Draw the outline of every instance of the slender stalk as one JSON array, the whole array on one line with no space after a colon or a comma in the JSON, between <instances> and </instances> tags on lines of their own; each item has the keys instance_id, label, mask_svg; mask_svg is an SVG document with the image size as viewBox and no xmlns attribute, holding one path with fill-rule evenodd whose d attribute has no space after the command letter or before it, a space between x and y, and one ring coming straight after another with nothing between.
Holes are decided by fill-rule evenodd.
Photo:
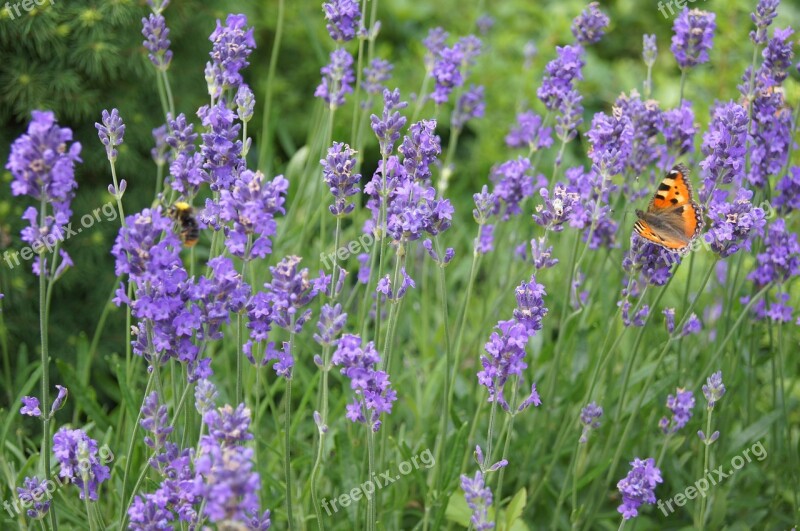
<instances>
[{"instance_id":1,"label":"slender stalk","mask_svg":"<svg viewBox=\"0 0 800 531\"><path fill-rule=\"evenodd\" d=\"M83 481L84 483L83 494L84 494L83 498L89 530L93 531L96 529L94 521L92 517L89 503L88 482L89 482L88 473L84 473Z\"/></svg>"},{"instance_id":2,"label":"slender stalk","mask_svg":"<svg viewBox=\"0 0 800 531\"><path fill-rule=\"evenodd\" d=\"M278 58L282 39L284 18L284 0L278 0L278 11L275 34L270 59L265 92L265 108L262 120L262 131L260 139L261 144L259 152L258 167L263 170L267 158L272 147L272 137L273 129L271 126L271 115L273 95L274 83Z\"/></svg>"},{"instance_id":3,"label":"slender stalk","mask_svg":"<svg viewBox=\"0 0 800 531\"><path fill-rule=\"evenodd\" d=\"M39 308L41 355L40 361L42 366L41 385L41 406L43 425L42 449L43 467L43 478L50 478L50 432L49 397L49 315L47 301L48 282L44 256L39 254ZM46 220L47 196L42 189L40 203L40 227L46 226ZM55 512L56 507L52 503L49 514L52 530L57 531L57 518ZM53 261L57 260L53 256Z\"/></svg>"},{"instance_id":4,"label":"slender stalk","mask_svg":"<svg viewBox=\"0 0 800 531\"><path fill-rule=\"evenodd\" d=\"M707 413L706 432L705 430L706 439L704 442L704 451L703 466L701 473L704 477L707 472L709 463L711 428L711 423L713 411L713 408L708 408ZM707 496L701 496L701 499L698 512L695 514L694 527L703 530L705 525L705 516Z\"/></svg>"},{"instance_id":5,"label":"slender stalk","mask_svg":"<svg viewBox=\"0 0 800 531\"><path fill-rule=\"evenodd\" d=\"M440 444L438 445L437 462L441 462L441 455L446 445L449 410L450 391L452 367L452 351L450 337L446 279L444 264L438 264L439 289L442 308L442 315L446 349L445 368L444 394L441 417L440 434ZM441 489L445 467L439 467L437 473L437 489ZM437 235L434 239L436 253L440 259L445 259Z\"/></svg>"},{"instance_id":6,"label":"slender stalk","mask_svg":"<svg viewBox=\"0 0 800 531\"><path fill-rule=\"evenodd\" d=\"M331 352L331 345L325 345L323 348L323 359L322 376L320 390L321 428L319 428L319 436L317 452L310 479L310 487L311 495L318 526L320 530L325 529L322 520L322 513L317 492L317 480L322 463L325 437L327 432L328 400L328 377Z\"/></svg>"},{"instance_id":7,"label":"slender stalk","mask_svg":"<svg viewBox=\"0 0 800 531\"><path fill-rule=\"evenodd\" d=\"M504 460L507 456L514 425L515 418L517 413L516 409L517 407L516 399L519 386L519 376L515 375L512 398L510 405L508 427L506 433L505 441L500 460ZM496 493L497 504L495 514L495 523L497 528L499 528L499 522L500 514L499 505L502 499L502 491L505 471L505 467L499 468L499 474L497 486L495 493Z\"/></svg>"},{"instance_id":8,"label":"slender stalk","mask_svg":"<svg viewBox=\"0 0 800 531\"><path fill-rule=\"evenodd\" d=\"M368 456L368 477L372 478L375 472L375 452L374 433L371 426L367 426L368 434L367 433ZM377 514L375 504L375 496L368 496L367 515L367 531L374 531L376 527Z\"/></svg>"},{"instance_id":9,"label":"slender stalk","mask_svg":"<svg viewBox=\"0 0 800 531\"><path fill-rule=\"evenodd\" d=\"M293 375L291 371L286 381L284 425L284 470L286 490L287 525L290 530L294 529L294 523L292 505L291 457L291 439L290 435L291 421L291 411L292 379ZM293 316L291 320L289 346L289 355L293 355L293 351L295 334L294 330L295 326L295 317Z\"/></svg>"},{"instance_id":10,"label":"slender stalk","mask_svg":"<svg viewBox=\"0 0 800 531\"><path fill-rule=\"evenodd\" d=\"M161 71L161 76L165 90L167 102L167 107L169 111L169 115L174 118L175 116L175 108L173 96L167 72L165 71Z\"/></svg>"}]
</instances>

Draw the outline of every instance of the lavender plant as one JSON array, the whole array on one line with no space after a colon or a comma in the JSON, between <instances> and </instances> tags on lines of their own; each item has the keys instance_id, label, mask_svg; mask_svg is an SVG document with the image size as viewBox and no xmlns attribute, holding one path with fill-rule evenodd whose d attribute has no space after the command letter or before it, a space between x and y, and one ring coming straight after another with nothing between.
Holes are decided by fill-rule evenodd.
<instances>
[{"instance_id":1,"label":"lavender plant","mask_svg":"<svg viewBox=\"0 0 800 531\"><path fill-rule=\"evenodd\" d=\"M44 529L495 529L499 530L624 528L725 527L743 521L758 529L794 526L800 491L796 406L800 249L798 242L798 74L788 7L775 0L755 1L749 18L737 6L675 10L670 20L660 20L606 73L602 58L617 55L621 28L634 27L620 8L566 2L571 18L521 31L528 15L500 4L462 5L459 18L431 13L423 24L408 24L402 7L367 0L336 0L312 5L276 2L277 13L231 13L214 23L198 13L209 34L197 105L174 66L187 60L181 31L188 15L168 0L149 0L141 22L143 89L152 94L158 127L151 131L153 166L129 173L130 138L143 122L108 94L108 109L95 110L97 140L82 146L42 100L11 147L7 165L13 208L0 199L0 212L12 214L18 252L2 254L0 336L8 408L0 417L4 505L0 526ZM79 235L98 209L90 185L103 168L76 169L88 149L108 161L111 177L103 198L115 218L113 241L94 240L114 269L95 283L111 293L91 336L54 342L53 306L81 308L64 295L90 255ZM674 207L649 206L660 234L681 234L690 219L700 227L679 251L633 232L634 212L655 197ZM36 298L28 264L38 285L37 362L21 346L16 360L8 342L24 343L24 305ZM666 173L678 162L690 167L695 204L678 197ZM738 476L692 496L711 469ZM745 454L761 442L769 454ZM705 416L693 409L702 392ZM294 71L315 76L297 84Z\"/></svg>"}]
</instances>

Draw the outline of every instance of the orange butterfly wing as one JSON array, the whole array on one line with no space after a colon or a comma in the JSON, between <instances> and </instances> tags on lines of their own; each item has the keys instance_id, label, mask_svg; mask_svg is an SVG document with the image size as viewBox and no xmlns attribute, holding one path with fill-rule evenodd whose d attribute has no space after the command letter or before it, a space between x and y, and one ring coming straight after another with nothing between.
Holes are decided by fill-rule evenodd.
<instances>
[{"instance_id":1,"label":"orange butterfly wing","mask_svg":"<svg viewBox=\"0 0 800 531\"><path fill-rule=\"evenodd\" d=\"M648 206L647 217L658 219L673 228L682 232L686 240L692 240L700 231L702 220L700 208L693 200L691 185L687 177L689 172L688 168L682 164L677 164L663 179ZM674 250L680 250L686 248L688 243L668 234L663 234L644 219L639 219L634 226L635 231L642 237L659 245ZM675 223L676 217L680 220Z\"/></svg>"}]
</instances>

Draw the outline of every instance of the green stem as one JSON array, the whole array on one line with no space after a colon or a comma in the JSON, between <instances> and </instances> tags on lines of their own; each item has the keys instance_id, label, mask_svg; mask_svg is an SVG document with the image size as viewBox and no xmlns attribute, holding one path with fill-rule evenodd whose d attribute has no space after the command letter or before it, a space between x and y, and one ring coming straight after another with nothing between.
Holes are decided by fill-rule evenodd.
<instances>
[{"instance_id":1,"label":"green stem","mask_svg":"<svg viewBox=\"0 0 800 531\"><path fill-rule=\"evenodd\" d=\"M278 11L275 34L270 59L265 92L265 108L262 120L261 146L259 151L258 166L260 169L264 169L265 160L269 156L269 152L272 147L272 138L273 130L270 119L271 115L273 95L274 83L283 30L284 16L284 0L278 0Z\"/></svg>"},{"instance_id":2,"label":"green stem","mask_svg":"<svg viewBox=\"0 0 800 531\"><path fill-rule=\"evenodd\" d=\"M441 455L446 445L449 413L449 404L451 389L451 373L454 374L452 366L452 351L450 338L449 319L446 279L444 264L438 264L439 289L442 308L442 315L446 349L445 368L444 394L441 417L440 432L440 441L436 458L437 462L441 462ZM436 486L437 484L437 489L441 489L445 467L438 467ZM434 239L436 253L442 261L444 258L439 241L439 238L437 235Z\"/></svg>"},{"instance_id":3,"label":"green stem","mask_svg":"<svg viewBox=\"0 0 800 531\"><path fill-rule=\"evenodd\" d=\"M322 520L322 513L317 492L317 480L322 463L325 437L327 430L328 400L328 377L331 352L331 345L325 345L323 348L323 361L321 385L320 387L321 421L322 427L319 428L319 438L317 452L310 479L310 487L311 495L318 526L320 530L325 529Z\"/></svg>"},{"instance_id":4,"label":"green stem","mask_svg":"<svg viewBox=\"0 0 800 531\"><path fill-rule=\"evenodd\" d=\"M500 460L505 460L507 456L514 425L515 418L517 413L516 409L518 404L516 399L519 386L519 376L515 376L512 397L509 412L510 417L508 423L503 450ZM495 524L499 530L500 504L502 500L502 492L505 470L506 466L499 469L499 476L496 491L495 491L497 502L495 513Z\"/></svg>"},{"instance_id":5,"label":"green stem","mask_svg":"<svg viewBox=\"0 0 800 531\"><path fill-rule=\"evenodd\" d=\"M292 492L291 469L291 439L290 435L291 419L292 372L287 377L286 386L284 424L284 470L286 490L287 525L290 530L294 529L294 523L292 507ZM293 316L291 320L289 347L289 356L293 355L295 319Z\"/></svg>"},{"instance_id":6,"label":"green stem","mask_svg":"<svg viewBox=\"0 0 800 531\"><path fill-rule=\"evenodd\" d=\"M374 433L370 424L367 428L368 432L367 436L368 452L368 477L372 478L375 472L375 454ZM376 528L376 521L377 509L375 506L375 496L368 496L367 517L367 531L374 531Z\"/></svg>"},{"instance_id":7,"label":"green stem","mask_svg":"<svg viewBox=\"0 0 800 531\"><path fill-rule=\"evenodd\" d=\"M47 271L45 265L44 255L39 254L39 305L41 356L42 373L41 380L41 406L43 425L42 450L43 464L43 478L50 478L50 432L49 385L49 315L46 297L48 289ZM45 228L47 215L46 211L47 205L47 197L44 190L42 190L40 204L40 226ZM55 512L55 504L52 504L49 513L52 530L57 531L57 518Z\"/></svg>"},{"instance_id":8,"label":"green stem","mask_svg":"<svg viewBox=\"0 0 800 531\"><path fill-rule=\"evenodd\" d=\"M709 408L707 416L706 429L705 434L707 439L704 441L704 451L703 466L701 473L704 477L708 470L709 462L711 439L711 423L713 411L713 408ZM707 496L703 495L701 498L699 509L695 516L694 526L702 531L705 525L705 516Z\"/></svg>"}]
</instances>

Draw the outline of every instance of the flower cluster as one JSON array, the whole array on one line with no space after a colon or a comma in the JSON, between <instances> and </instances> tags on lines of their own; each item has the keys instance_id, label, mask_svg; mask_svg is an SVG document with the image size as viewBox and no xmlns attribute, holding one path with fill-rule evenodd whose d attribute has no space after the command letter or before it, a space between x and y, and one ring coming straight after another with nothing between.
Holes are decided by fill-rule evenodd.
<instances>
[{"instance_id":1,"label":"flower cluster","mask_svg":"<svg viewBox=\"0 0 800 531\"><path fill-rule=\"evenodd\" d=\"M326 24L326 28L331 38L338 43L346 42L355 38L361 18L361 14L359 4L356 0L335 0L331 2L325 2L322 7L325 14Z\"/></svg>"},{"instance_id":2,"label":"flower cluster","mask_svg":"<svg viewBox=\"0 0 800 531\"><path fill-rule=\"evenodd\" d=\"M97 441L93 440L82 430L63 427L53 435L53 452L60 466L59 476L75 484L80 490L80 499L88 495L89 499L94 501L98 499L98 486L110 477L109 468L98 461L98 446Z\"/></svg>"},{"instance_id":3,"label":"flower cluster","mask_svg":"<svg viewBox=\"0 0 800 531\"><path fill-rule=\"evenodd\" d=\"M504 410L509 411L510 407L504 396L504 387L509 377L513 375L517 377L516 386L520 383L524 371L528 366L524 359L528 342L542 327L542 319L549 311L544 305L545 288L532 276L529 282L523 282L516 288L517 308L513 311L514 319L506 321L499 321L489 340L484 346L485 354L480 357L482 368L477 375L479 383L489 390L489 401L499 403ZM532 384L530 396L517 405L517 413L532 405L539 406L541 402L534 383Z\"/></svg>"},{"instance_id":4,"label":"flower cluster","mask_svg":"<svg viewBox=\"0 0 800 531\"><path fill-rule=\"evenodd\" d=\"M529 159L520 156L516 159L509 160L493 168L489 177L495 185L493 191L499 209L502 206L504 220L508 220L511 216L520 214L522 211L520 206L523 200L533 195L535 189L544 186L546 182L543 176L539 176L535 186L533 177L529 173L532 166Z\"/></svg>"},{"instance_id":5,"label":"flower cluster","mask_svg":"<svg viewBox=\"0 0 800 531\"><path fill-rule=\"evenodd\" d=\"M579 43L584 44L595 44L601 40L610 21L608 16L599 10L599 2L591 2L583 12L577 17L573 21L571 29L574 36Z\"/></svg>"},{"instance_id":6,"label":"flower cluster","mask_svg":"<svg viewBox=\"0 0 800 531\"><path fill-rule=\"evenodd\" d=\"M659 426L664 434L668 434L675 433L686 425L692 416L692 409L695 404L693 392L678 388L675 395L668 395L666 403L667 408L672 412L672 418L663 417L659 422Z\"/></svg>"},{"instance_id":7,"label":"flower cluster","mask_svg":"<svg viewBox=\"0 0 800 531\"><path fill-rule=\"evenodd\" d=\"M493 523L489 517L488 511L492 504L493 499L491 490L485 483L483 474L480 470L475 473L474 479L465 474L461 476L461 487L465 494L466 501L468 506L472 512L470 519L471 527L476 530L483 531L495 528Z\"/></svg>"},{"instance_id":8,"label":"flower cluster","mask_svg":"<svg viewBox=\"0 0 800 531\"><path fill-rule=\"evenodd\" d=\"M381 118L375 115L371 115L371 126L378 139L381 153L384 156L389 156L392 152L396 143L400 137L400 132L408 120L398 112L407 106L407 102L400 101L400 93L398 89L391 91L384 89L383 93L384 105Z\"/></svg>"},{"instance_id":9,"label":"flower cluster","mask_svg":"<svg viewBox=\"0 0 800 531\"><path fill-rule=\"evenodd\" d=\"M353 70L353 56L344 49L340 48L331 52L329 64L321 68L320 72L322 76L321 82L317 87L315 91L314 96L322 99L329 104L330 108L334 109L341 106L345 103L345 95L353 92L352 84L355 82L355 76Z\"/></svg>"},{"instance_id":10,"label":"flower cluster","mask_svg":"<svg viewBox=\"0 0 800 531\"><path fill-rule=\"evenodd\" d=\"M11 190L13 196L28 195L41 204L49 204L52 208L51 216L33 207L27 208L22 218L30 223L22 232L22 240L34 249L50 248L57 241L62 241L72 213L71 206L77 186L74 174L76 162L80 162L81 144L72 140L72 130L59 127L53 112L34 110L27 131L13 142L6 167L12 174ZM33 273L49 275L52 268L48 266L48 261L40 254L33 263ZM72 262L63 249L59 249L62 262L54 274L57 279Z\"/></svg>"},{"instance_id":11,"label":"flower cluster","mask_svg":"<svg viewBox=\"0 0 800 531\"><path fill-rule=\"evenodd\" d=\"M327 157L319 162L323 165L323 178L335 199L334 204L330 205L329 209L332 214L336 216L346 215L353 211L356 206L352 203L348 203L348 198L359 193L358 185L362 175L353 173L353 169L356 165L355 152L346 144L335 142L328 150Z\"/></svg>"},{"instance_id":12,"label":"flower cluster","mask_svg":"<svg viewBox=\"0 0 800 531\"><path fill-rule=\"evenodd\" d=\"M684 8L680 15L674 21L671 50L680 68L685 70L709 61L709 52L713 45L714 35L716 27L715 14L700 10Z\"/></svg>"},{"instance_id":13,"label":"flower cluster","mask_svg":"<svg viewBox=\"0 0 800 531\"><path fill-rule=\"evenodd\" d=\"M543 122L541 117L532 111L526 111L521 113L517 117L517 122L505 138L505 141L508 146L514 148L520 148L527 147L533 152L551 147L553 143L551 127L543 127Z\"/></svg>"},{"instance_id":14,"label":"flower cluster","mask_svg":"<svg viewBox=\"0 0 800 531\"><path fill-rule=\"evenodd\" d=\"M591 431L600 428L600 419L604 413L602 407L593 402L592 402L581 410L580 417L580 421L583 426L582 432L579 441L581 444L585 444Z\"/></svg>"},{"instance_id":15,"label":"flower cluster","mask_svg":"<svg viewBox=\"0 0 800 531\"><path fill-rule=\"evenodd\" d=\"M219 98L225 90L231 89L235 92L244 81L240 72L249 65L248 58L256 44L253 35L253 28L247 28L247 17L242 14L228 14L224 27L219 19L216 23L216 28L208 38L212 42L211 61L206 64L206 79L209 89L209 95L213 98Z\"/></svg>"},{"instance_id":16,"label":"flower cluster","mask_svg":"<svg viewBox=\"0 0 800 531\"><path fill-rule=\"evenodd\" d=\"M142 34L145 38L143 45L148 51L148 58L158 71L166 71L169 67L173 55L170 49L169 31L164 16L159 13L152 13L146 18L142 18Z\"/></svg>"},{"instance_id":17,"label":"flower cluster","mask_svg":"<svg viewBox=\"0 0 800 531\"><path fill-rule=\"evenodd\" d=\"M397 399L396 392L391 388L388 374L375 368L382 361L372 341L362 348L362 339L358 335L346 334L339 339L337 348L332 357L332 363L336 366L341 366L341 373L351 380L351 388L356 396L351 404L347 405L347 418L353 422L365 423L375 432L379 431L381 424L380 417L382 413L390 414L392 410L392 404Z\"/></svg>"},{"instance_id":18,"label":"flower cluster","mask_svg":"<svg viewBox=\"0 0 800 531\"><path fill-rule=\"evenodd\" d=\"M622 503L618 508L618 512L627 520L638 516L638 511L642 504L652 504L656 502L654 491L658 483L663 483L660 469L656 467L654 458L644 459L636 458L630 463L632 468L624 479L619 481L617 485L622 497Z\"/></svg>"},{"instance_id":19,"label":"flower cluster","mask_svg":"<svg viewBox=\"0 0 800 531\"><path fill-rule=\"evenodd\" d=\"M438 105L445 103L454 89L463 85L468 69L475 61L481 50L481 42L479 38L470 35L460 39L451 47L443 47L439 50L432 68L432 75L435 82L435 87L430 98Z\"/></svg>"},{"instance_id":20,"label":"flower cluster","mask_svg":"<svg viewBox=\"0 0 800 531\"><path fill-rule=\"evenodd\" d=\"M587 134L591 146L589 157L592 161L592 166L594 170L605 178L623 173L632 151L634 135L634 128L630 118L623 113L621 109L616 108L612 117L600 112L593 117L591 128Z\"/></svg>"},{"instance_id":21,"label":"flower cluster","mask_svg":"<svg viewBox=\"0 0 800 531\"><path fill-rule=\"evenodd\" d=\"M800 245L796 234L788 229L784 219L778 218L767 227L764 239L764 251L757 255L757 266L748 276L758 290L770 284L781 286L787 285L792 278L800 275ZM769 318L774 321L790 322L793 311L793 307L786 303L789 299L787 293L768 303L763 298L756 303L753 308L754 313L760 318Z\"/></svg>"},{"instance_id":22,"label":"flower cluster","mask_svg":"<svg viewBox=\"0 0 800 531\"><path fill-rule=\"evenodd\" d=\"M219 220L232 223L232 227L225 225L226 245L232 255L248 260L255 258L263 258L272 252L271 238L275 235L277 226L275 221L276 215L285 213L284 205L289 183L281 174L269 181L260 171L243 170L238 176L231 187L220 191L219 202Z\"/></svg>"},{"instance_id":23,"label":"flower cluster","mask_svg":"<svg viewBox=\"0 0 800 531\"><path fill-rule=\"evenodd\" d=\"M751 200L753 192L745 188L739 188L733 202L729 202L729 192L725 190L715 190L711 196L707 215L710 221L710 227L704 236L706 242L710 245L712 250L724 258L736 253L743 247L749 251L752 238L763 234L763 230L766 223L763 209L752 205Z\"/></svg>"}]
</instances>

